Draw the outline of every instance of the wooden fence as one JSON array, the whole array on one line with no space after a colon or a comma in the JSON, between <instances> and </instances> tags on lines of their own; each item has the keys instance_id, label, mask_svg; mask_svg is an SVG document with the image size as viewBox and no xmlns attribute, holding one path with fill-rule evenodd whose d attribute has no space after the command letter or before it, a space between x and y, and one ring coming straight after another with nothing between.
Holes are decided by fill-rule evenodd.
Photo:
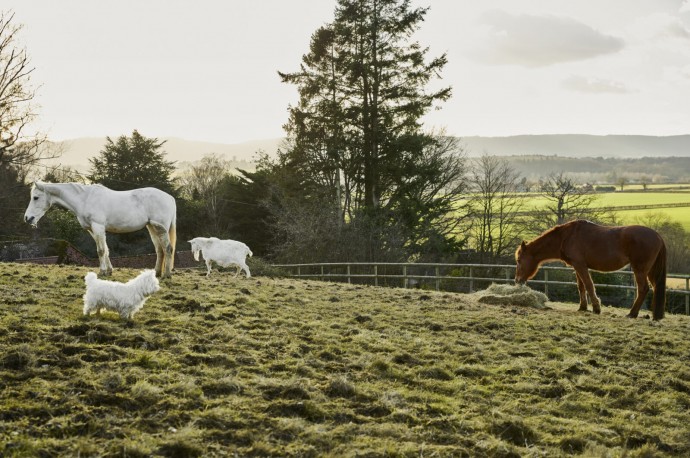
<instances>
[{"instance_id":1,"label":"wooden fence","mask_svg":"<svg viewBox=\"0 0 690 458\"><path fill-rule=\"evenodd\" d=\"M449 290L448 285L455 285L459 282L463 284L468 292L473 292L478 284L485 285L489 282L513 282L516 265L481 264L408 263L354 263L322 263L278 264L274 266L286 270L289 276L299 278L372 284L376 286L396 286L406 288L423 285L437 290ZM527 283L542 286L545 294L549 295L549 286L570 286L577 288L576 282L553 279L554 273L565 271L573 273L572 268L564 267L542 266L538 277ZM690 275L680 274L668 274L667 279L679 279L685 283L685 289L667 287L667 297L677 295L684 296L684 313L690 316ZM633 273L629 270L621 270L609 273L598 273L604 277L614 275L622 275L629 278L627 284L595 283L598 289L616 289L630 291L635 291ZM552 280L548 277L552 272ZM497 271L503 273L495 275Z\"/></svg>"}]
</instances>

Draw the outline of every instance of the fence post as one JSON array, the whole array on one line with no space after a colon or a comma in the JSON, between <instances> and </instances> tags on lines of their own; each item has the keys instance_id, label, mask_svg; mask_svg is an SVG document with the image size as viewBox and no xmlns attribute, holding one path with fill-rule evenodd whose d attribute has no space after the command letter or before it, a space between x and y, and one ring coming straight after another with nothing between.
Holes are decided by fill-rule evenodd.
<instances>
[{"instance_id":1,"label":"fence post","mask_svg":"<svg viewBox=\"0 0 690 458\"><path fill-rule=\"evenodd\" d=\"M436 285L436 291L440 291L440 287L439 268L438 266L435 267Z\"/></svg>"},{"instance_id":2,"label":"fence post","mask_svg":"<svg viewBox=\"0 0 690 458\"><path fill-rule=\"evenodd\" d=\"M347 265L347 278L348 284L351 284L351 267L349 263Z\"/></svg>"},{"instance_id":3,"label":"fence post","mask_svg":"<svg viewBox=\"0 0 690 458\"><path fill-rule=\"evenodd\" d=\"M686 294L685 297L685 311L686 315L690 315L690 295ZM690 288L690 277L686 277L686 293Z\"/></svg>"},{"instance_id":4,"label":"fence post","mask_svg":"<svg viewBox=\"0 0 690 458\"><path fill-rule=\"evenodd\" d=\"M403 287L406 288L408 287L407 270L407 265L403 265Z\"/></svg>"},{"instance_id":5,"label":"fence post","mask_svg":"<svg viewBox=\"0 0 690 458\"><path fill-rule=\"evenodd\" d=\"M301 278L301 267L299 266L297 266L297 277L300 278Z\"/></svg>"},{"instance_id":6,"label":"fence post","mask_svg":"<svg viewBox=\"0 0 690 458\"><path fill-rule=\"evenodd\" d=\"M505 269L505 273L506 283L509 283L510 279L510 267L506 267Z\"/></svg>"},{"instance_id":7,"label":"fence post","mask_svg":"<svg viewBox=\"0 0 690 458\"><path fill-rule=\"evenodd\" d=\"M472 293L473 291L473 267L471 266L469 266L469 275L470 279L469 286L469 292Z\"/></svg>"},{"instance_id":8,"label":"fence post","mask_svg":"<svg viewBox=\"0 0 690 458\"><path fill-rule=\"evenodd\" d=\"M325 280L324 279L324 267L323 265L319 266L321 267L321 281Z\"/></svg>"},{"instance_id":9,"label":"fence post","mask_svg":"<svg viewBox=\"0 0 690 458\"><path fill-rule=\"evenodd\" d=\"M548 296L548 269L544 269L544 294Z\"/></svg>"},{"instance_id":10,"label":"fence post","mask_svg":"<svg viewBox=\"0 0 690 458\"><path fill-rule=\"evenodd\" d=\"M378 265L374 265L374 272L375 286L378 286Z\"/></svg>"}]
</instances>

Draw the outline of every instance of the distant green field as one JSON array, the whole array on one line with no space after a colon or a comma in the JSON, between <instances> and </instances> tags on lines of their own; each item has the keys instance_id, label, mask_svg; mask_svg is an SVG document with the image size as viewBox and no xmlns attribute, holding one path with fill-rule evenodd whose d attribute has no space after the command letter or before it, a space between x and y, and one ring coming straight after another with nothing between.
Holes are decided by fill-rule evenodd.
<instances>
[{"instance_id":1,"label":"distant green field","mask_svg":"<svg viewBox=\"0 0 690 458\"><path fill-rule=\"evenodd\" d=\"M683 203L690 203L690 193L678 192L644 192L626 193L617 192L615 193L606 193L600 194L600 198L596 200L596 206L607 207L639 205L672 204Z\"/></svg>"},{"instance_id":2,"label":"distant green field","mask_svg":"<svg viewBox=\"0 0 690 458\"><path fill-rule=\"evenodd\" d=\"M690 190L690 184L686 183L675 183L671 184L651 184L647 185L647 190L664 190L673 189L684 190ZM643 191L643 186L640 184L631 184L629 185L625 185L624 190L627 191L635 190L639 191ZM611 184L608 186L616 186ZM618 189L618 186L615 188Z\"/></svg>"},{"instance_id":3,"label":"distant green field","mask_svg":"<svg viewBox=\"0 0 690 458\"><path fill-rule=\"evenodd\" d=\"M690 193L678 192L653 192L627 193L615 192L613 193L604 193L598 194L598 197L593 204L598 207L611 207L641 205L673 204L684 203L690 203ZM547 199L539 195L528 199L526 210L543 208L548 202Z\"/></svg>"},{"instance_id":4,"label":"distant green field","mask_svg":"<svg viewBox=\"0 0 690 458\"><path fill-rule=\"evenodd\" d=\"M613 207L646 206L688 203L689 207L654 208L635 210L621 210L618 215L623 223L633 223L639 218L650 212L661 212L669 215L671 219L682 224L685 229L690 231L690 192L658 192L648 191L646 192L616 192L599 194L593 205L597 207ZM533 198L528 198L525 210L536 210L544 207L547 203L547 199L541 196L536 196Z\"/></svg>"},{"instance_id":5,"label":"distant green field","mask_svg":"<svg viewBox=\"0 0 690 458\"><path fill-rule=\"evenodd\" d=\"M627 224L631 224L636 223L648 213L650 212L667 214L673 221L678 222L683 226L685 230L690 232L690 207L683 207L681 208L669 208L646 210L632 210L620 211L618 215L622 223Z\"/></svg>"}]
</instances>

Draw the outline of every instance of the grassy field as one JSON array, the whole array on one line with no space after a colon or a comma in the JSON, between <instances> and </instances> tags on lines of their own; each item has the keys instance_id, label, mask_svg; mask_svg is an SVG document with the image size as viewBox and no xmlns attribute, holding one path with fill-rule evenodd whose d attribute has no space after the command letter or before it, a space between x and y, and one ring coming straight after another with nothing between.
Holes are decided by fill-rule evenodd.
<instances>
[{"instance_id":1,"label":"grassy field","mask_svg":"<svg viewBox=\"0 0 690 458\"><path fill-rule=\"evenodd\" d=\"M690 193L682 192L617 192L615 193L600 193L600 198L596 200L596 205L604 207L631 206L665 204L690 203Z\"/></svg>"},{"instance_id":2,"label":"grassy field","mask_svg":"<svg viewBox=\"0 0 690 458\"><path fill-rule=\"evenodd\" d=\"M84 268L0 264L0 393L0 456L323 456L330 457L439 456L611 456L644 457L690 455L690 317L670 315L655 327L648 319L626 320L626 310L605 307L601 316L576 312L577 305L550 303L547 310L478 304L476 296L261 277L234 280L227 273L206 278L200 271L178 271L129 323L110 313L89 317L81 316ZM116 270L115 279L124 280L136 274L133 270Z\"/></svg>"},{"instance_id":3,"label":"grassy field","mask_svg":"<svg viewBox=\"0 0 690 458\"><path fill-rule=\"evenodd\" d=\"M690 184L686 183L655 183L647 185L647 191L652 190L663 190L690 191ZM634 190L632 191L644 191L644 187L640 184L635 183L631 184L626 184L623 189L626 191ZM608 184L608 186L614 186L618 189L619 187L614 184Z\"/></svg>"},{"instance_id":4,"label":"grassy field","mask_svg":"<svg viewBox=\"0 0 690 458\"><path fill-rule=\"evenodd\" d=\"M613 192L609 193L601 193L597 194L598 198L592 204L598 207L609 207L632 206L648 205L667 204L690 203L690 193L678 192ZM537 195L533 198L528 198L526 210L539 209L545 206L549 201L545 198ZM690 207L681 209L690 212Z\"/></svg>"},{"instance_id":5,"label":"grassy field","mask_svg":"<svg viewBox=\"0 0 690 458\"><path fill-rule=\"evenodd\" d=\"M690 207L680 207L676 208L667 208L638 210L624 210L616 213L622 224L630 224L639 223L640 220L644 221L645 216L650 213L659 214L659 213L667 215L671 221L680 223L687 232L690 232Z\"/></svg>"},{"instance_id":6,"label":"grassy field","mask_svg":"<svg viewBox=\"0 0 690 458\"><path fill-rule=\"evenodd\" d=\"M646 192L622 192L600 193L598 198L593 202L593 206L600 207L617 207L674 204L685 203L690 204L690 192L670 192L648 191ZM676 207L630 210L621 210L617 212L622 224L632 224L649 212L658 212L667 214L672 220L681 223L686 230L690 232L690 207ZM545 206L548 202L544 197L536 196L527 200L524 211L537 210Z\"/></svg>"}]
</instances>

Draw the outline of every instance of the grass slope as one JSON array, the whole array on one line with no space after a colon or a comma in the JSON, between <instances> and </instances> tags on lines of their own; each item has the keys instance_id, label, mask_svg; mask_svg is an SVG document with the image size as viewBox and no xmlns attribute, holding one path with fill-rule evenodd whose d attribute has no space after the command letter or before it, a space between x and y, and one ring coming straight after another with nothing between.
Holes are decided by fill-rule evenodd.
<instances>
[{"instance_id":1,"label":"grass slope","mask_svg":"<svg viewBox=\"0 0 690 458\"><path fill-rule=\"evenodd\" d=\"M4 456L397 456L690 456L690 318L670 315L657 327L646 319L624 319L625 310L606 308L601 316L576 312L577 304L550 304L547 310L477 303L475 296L267 278L237 279L215 273L209 280L198 271L177 272L129 324L112 313L89 317L81 316L84 268L0 264L0 454ZM125 280L137 272L117 269L114 279Z\"/></svg>"}]
</instances>

